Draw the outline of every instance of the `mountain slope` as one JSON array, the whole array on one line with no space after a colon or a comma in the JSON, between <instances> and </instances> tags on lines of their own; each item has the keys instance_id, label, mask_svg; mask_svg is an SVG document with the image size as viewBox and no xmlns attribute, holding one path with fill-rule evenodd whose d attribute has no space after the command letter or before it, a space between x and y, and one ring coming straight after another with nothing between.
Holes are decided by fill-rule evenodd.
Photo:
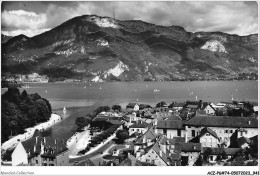
<instances>
[{"instance_id":1,"label":"mountain slope","mask_svg":"<svg viewBox=\"0 0 260 176\"><path fill-rule=\"evenodd\" d=\"M56 79L75 78L96 81L107 80L123 80L127 81L134 80L155 80L206 79L235 77L242 74L257 76L257 62L258 64L257 47L258 43L257 34L246 36L231 35L219 32L199 32L193 33L185 31L182 27L174 26L159 26L140 21L121 21L106 17L101 17L93 15L83 15L85 16L76 17L51 30L31 38L22 35L14 37L2 45L2 71L6 72L26 74L26 73L37 72L41 74L46 74L51 78Z\"/></svg>"},{"instance_id":2,"label":"mountain slope","mask_svg":"<svg viewBox=\"0 0 260 176\"><path fill-rule=\"evenodd\" d=\"M6 43L8 40L12 38L11 36L7 36L3 34L1 34L1 44Z\"/></svg>"}]
</instances>

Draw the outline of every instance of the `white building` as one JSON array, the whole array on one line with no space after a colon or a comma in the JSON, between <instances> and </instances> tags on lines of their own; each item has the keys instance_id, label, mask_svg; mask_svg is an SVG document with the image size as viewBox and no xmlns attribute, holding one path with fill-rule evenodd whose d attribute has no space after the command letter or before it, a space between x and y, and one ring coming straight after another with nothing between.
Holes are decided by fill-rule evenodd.
<instances>
[{"instance_id":1,"label":"white building","mask_svg":"<svg viewBox=\"0 0 260 176\"><path fill-rule=\"evenodd\" d=\"M180 120L181 119L177 120L167 119L165 120L161 120L155 121L155 125L156 129L155 130L156 134L163 134L167 136L167 138L171 139L175 137L185 137L185 129L183 125L184 121Z\"/></svg>"},{"instance_id":2,"label":"white building","mask_svg":"<svg viewBox=\"0 0 260 176\"><path fill-rule=\"evenodd\" d=\"M190 142L201 143L202 147L220 147L220 142L219 138L216 133L212 130L210 128L206 127L201 130L199 135L192 139Z\"/></svg>"},{"instance_id":3,"label":"white building","mask_svg":"<svg viewBox=\"0 0 260 176\"><path fill-rule=\"evenodd\" d=\"M23 146L21 142L19 142L12 154L12 166L16 166L20 164L28 164L28 160L26 151Z\"/></svg>"},{"instance_id":4,"label":"white building","mask_svg":"<svg viewBox=\"0 0 260 176\"><path fill-rule=\"evenodd\" d=\"M135 134L135 132L144 134L148 129L149 124L141 120L137 121L135 121L137 122L129 126L129 133L130 137L134 132Z\"/></svg>"},{"instance_id":5,"label":"white building","mask_svg":"<svg viewBox=\"0 0 260 176\"><path fill-rule=\"evenodd\" d=\"M205 114L215 115L215 108L209 103L203 103L203 107L200 109L203 110L207 113Z\"/></svg>"},{"instance_id":6,"label":"white building","mask_svg":"<svg viewBox=\"0 0 260 176\"><path fill-rule=\"evenodd\" d=\"M201 131L204 127L208 127L216 133L219 138L220 142L221 143L225 142L228 147L230 143L230 138L234 132L238 129L243 129L239 134L238 138L239 137L243 136L249 138L254 136L258 134L258 121L256 118L248 117L242 117L222 116L195 116L189 120L184 124L186 131L186 141L188 141L195 137L199 135Z\"/></svg>"},{"instance_id":7,"label":"white building","mask_svg":"<svg viewBox=\"0 0 260 176\"><path fill-rule=\"evenodd\" d=\"M21 143L21 142L17 145L13 153L12 154L12 165L26 164L34 166L68 166L69 164L69 152L67 147L66 146L66 141L55 139L51 137L45 137L38 136L31 138Z\"/></svg>"}]
</instances>

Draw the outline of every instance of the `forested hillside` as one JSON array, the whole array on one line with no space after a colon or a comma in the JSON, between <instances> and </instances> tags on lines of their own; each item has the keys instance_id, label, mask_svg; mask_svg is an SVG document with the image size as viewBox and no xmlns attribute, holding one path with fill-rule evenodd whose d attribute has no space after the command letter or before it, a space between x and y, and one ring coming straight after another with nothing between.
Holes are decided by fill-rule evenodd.
<instances>
[{"instance_id":1,"label":"forested hillside","mask_svg":"<svg viewBox=\"0 0 260 176\"><path fill-rule=\"evenodd\" d=\"M1 141L2 143L8 140L11 135L17 135L23 133L26 128L35 126L36 124L41 123L46 121L50 118L52 111L51 105L50 105L49 101L43 98L36 93L34 94L27 94L25 89L21 94L18 88L14 87L10 87L7 92L5 92L2 96L1 128Z\"/></svg>"}]
</instances>

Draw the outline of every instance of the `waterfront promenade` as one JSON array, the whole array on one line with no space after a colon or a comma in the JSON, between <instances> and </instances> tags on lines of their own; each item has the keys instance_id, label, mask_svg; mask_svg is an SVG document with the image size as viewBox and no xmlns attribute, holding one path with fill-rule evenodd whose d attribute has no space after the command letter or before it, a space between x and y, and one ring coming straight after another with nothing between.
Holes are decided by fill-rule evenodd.
<instances>
[{"instance_id":1,"label":"waterfront promenade","mask_svg":"<svg viewBox=\"0 0 260 176\"><path fill-rule=\"evenodd\" d=\"M41 123L33 127L25 129L26 132L24 134L20 134L10 139L2 144L2 146L1 150L7 150L7 149L15 147L18 143L19 139L22 142L32 137L36 129L41 130L45 130L49 128L55 124L61 121L61 117L60 116L56 114L52 114L50 118L47 122Z\"/></svg>"}]
</instances>

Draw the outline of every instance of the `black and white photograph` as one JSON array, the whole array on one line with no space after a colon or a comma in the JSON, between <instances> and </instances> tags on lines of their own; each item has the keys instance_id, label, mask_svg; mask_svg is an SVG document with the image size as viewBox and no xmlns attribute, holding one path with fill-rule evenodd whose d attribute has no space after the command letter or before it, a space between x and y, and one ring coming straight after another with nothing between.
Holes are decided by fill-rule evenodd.
<instances>
[{"instance_id":1,"label":"black and white photograph","mask_svg":"<svg viewBox=\"0 0 260 176\"><path fill-rule=\"evenodd\" d=\"M57 174L62 175L115 174L183 175L259 175L258 160L258 1L1 1L1 175L30 175Z\"/></svg>"}]
</instances>

